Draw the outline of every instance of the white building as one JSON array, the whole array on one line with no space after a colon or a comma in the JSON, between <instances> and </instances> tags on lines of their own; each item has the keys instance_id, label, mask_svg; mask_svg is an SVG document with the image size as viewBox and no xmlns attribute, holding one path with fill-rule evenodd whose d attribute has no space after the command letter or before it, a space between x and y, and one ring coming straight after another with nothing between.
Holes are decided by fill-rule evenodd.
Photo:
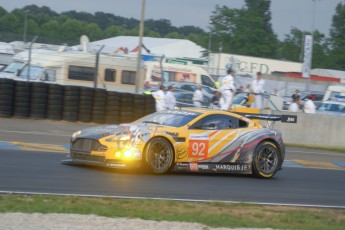
<instances>
[{"instance_id":1,"label":"white building","mask_svg":"<svg viewBox=\"0 0 345 230\"><path fill-rule=\"evenodd\" d=\"M142 54L148 54L149 51L152 55L160 56L165 55L165 57L195 58L202 58L203 52L205 52L205 49L191 41L184 39L157 38L156 38L143 37L143 44L145 48L142 49ZM106 39L92 42L89 43L89 51L98 51L103 44L105 46L102 51L102 53L118 54L131 53L135 53L139 43L139 37L133 36L120 36ZM81 45L77 46L80 50L82 49Z\"/></svg>"}]
</instances>

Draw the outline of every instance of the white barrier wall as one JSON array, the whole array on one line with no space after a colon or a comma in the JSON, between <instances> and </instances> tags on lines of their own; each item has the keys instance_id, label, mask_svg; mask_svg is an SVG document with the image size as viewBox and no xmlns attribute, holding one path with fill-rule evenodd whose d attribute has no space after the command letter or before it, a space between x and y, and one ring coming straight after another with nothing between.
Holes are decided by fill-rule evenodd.
<instances>
[{"instance_id":1,"label":"white barrier wall","mask_svg":"<svg viewBox=\"0 0 345 230\"><path fill-rule=\"evenodd\" d=\"M288 112L282 111L272 111L272 114L286 114L297 115L297 124L292 124L276 122L273 128L282 131L283 135L284 142L287 144L301 144L314 146L335 147L345 147L345 116L335 116L315 114L295 113ZM269 113L266 111L262 111L262 113Z\"/></svg>"}]
</instances>

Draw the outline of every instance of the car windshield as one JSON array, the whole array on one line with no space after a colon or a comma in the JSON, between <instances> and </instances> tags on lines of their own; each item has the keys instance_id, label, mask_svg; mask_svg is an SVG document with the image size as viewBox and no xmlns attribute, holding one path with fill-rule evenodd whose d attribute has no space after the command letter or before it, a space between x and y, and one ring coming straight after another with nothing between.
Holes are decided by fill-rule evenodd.
<instances>
[{"instance_id":1,"label":"car windshield","mask_svg":"<svg viewBox=\"0 0 345 230\"><path fill-rule=\"evenodd\" d=\"M7 66L3 71L3 72L10 73L16 73L16 71L20 69L24 64L23 62L13 62Z\"/></svg>"},{"instance_id":2,"label":"car windshield","mask_svg":"<svg viewBox=\"0 0 345 230\"><path fill-rule=\"evenodd\" d=\"M323 103L316 109L319 111L325 111L334 112L345 113L345 103L344 105L342 104Z\"/></svg>"},{"instance_id":3,"label":"car windshield","mask_svg":"<svg viewBox=\"0 0 345 230\"><path fill-rule=\"evenodd\" d=\"M200 113L187 111L177 110L167 110L155 113L154 113L144 117L134 123L147 123L163 125L176 127L180 127L185 125L191 121L195 118L200 115Z\"/></svg>"},{"instance_id":4,"label":"car windshield","mask_svg":"<svg viewBox=\"0 0 345 230\"><path fill-rule=\"evenodd\" d=\"M30 80L36 80L43 76L44 69L42 67L34 66L30 66L30 70L29 77ZM27 64L19 76L21 78L22 78L26 79L28 76L29 68Z\"/></svg>"}]
</instances>

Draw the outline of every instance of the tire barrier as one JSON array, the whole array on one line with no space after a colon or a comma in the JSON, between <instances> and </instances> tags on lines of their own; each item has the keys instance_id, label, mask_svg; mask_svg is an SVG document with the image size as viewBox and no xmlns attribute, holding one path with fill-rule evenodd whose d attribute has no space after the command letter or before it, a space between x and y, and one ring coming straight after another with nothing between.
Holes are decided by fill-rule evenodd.
<instances>
[{"instance_id":1,"label":"tire barrier","mask_svg":"<svg viewBox=\"0 0 345 230\"><path fill-rule=\"evenodd\" d=\"M90 122L92 121L93 101L95 95L95 91L93 88L81 87L80 91L79 106L78 113L79 121L84 122Z\"/></svg>"},{"instance_id":2,"label":"tire barrier","mask_svg":"<svg viewBox=\"0 0 345 230\"><path fill-rule=\"evenodd\" d=\"M31 110L31 98L32 82L20 81L16 81L15 85L14 104L13 116L20 118L27 118L30 116Z\"/></svg>"},{"instance_id":3,"label":"tire barrier","mask_svg":"<svg viewBox=\"0 0 345 230\"><path fill-rule=\"evenodd\" d=\"M63 111L64 91L64 86L60 85L53 84L49 84L48 90L47 109L47 119L54 120L61 120L63 117Z\"/></svg>"},{"instance_id":4,"label":"tire barrier","mask_svg":"<svg viewBox=\"0 0 345 230\"><path fill-rule=\"evenodd\" d=\"M145 101L145 114L150 114L155 112L156 111L155 104L155 100L152 95L144 95Z\"/></svg>"},{"instance_id":5,"label":"tire barrier","mask_svg":"<svg viewBox=\"0 0 345 230\"><path fill-rule=\"evenodd\" d=\"M133 105L133 101L134 95L130 93L121 93L120 96L120 105L121 109L119 115L120 115L119 118L120 118L119 123L128 123L134 121L133 114L134 107Z\"/></svg>"},{"instance_id":6,"label":"tire barrier","mask_svg":"<svg viewBox=\"0 0 345 230\"><path fill-rule=\"evenodd\" d=\"M117 92L108 91L107 94L107 102L105 116L105 122L108 124L118 124L120 121L120 112L121 108L120 105L120 101L121 93Z\"/></svg>"},{"instance_id":7,"label":"tire barrier","mask_svg":"<svg viewBox=\"0 0 345 230\"><path fill-rule=\"evenodd\" d=\"M106 104L107 102L107 91L104 89L95 89L95 94L93 100L92 119L93 122L102 124L105 123Z\"/></svg>"},{"instance_id":8,"label":"tire barrier","mask_svg":"<svg viewBox=\"0 0 345 230\"><path fill-rule=\"evenodd\" d=\"M73 122L79 121L84 122L93 122L101 124L110 124L129 123L155 111L155 101L152 95L142 95L129 93L108 91L102 89L74 86L66 86L41 82L15 81L11 79L0 79L0 117L13 117L39 119L62 120Z\"/></svg>"},{"instance_id":9,"label":"tire barrier","mask_svg":"<svg viewBox=\"0 0 345 230\"><path fill-rule=\"evenodd\" d=\"M82 87L74 86L64 86L63 108L63 120L69 121L73 122L78 121L79 101L80 93L80 88Z\"/></svg>"},{"instance_id":10,"label":"tire barrier","mask_svg":"<svg viewBox=\"0 0 345 230\"><path fill-rule=\"evenodd\" d=\"M13 114L13 107L14 91L15 81L11 79L0 79L0 116L3 117L11 117Z\"/></svg>"},{"instance_id":11,"label":"tire barrier","mask_svg":"<svg viewBox=\"0 0 345 230\"><path fill-rule=\"evenodd\" d=\"M48 85L44 83L38 82L33 82L32 85L31 90L30 117L36 119L45 119L46 117L47 110L48 90Z\"/></svg>"}]
</instances>

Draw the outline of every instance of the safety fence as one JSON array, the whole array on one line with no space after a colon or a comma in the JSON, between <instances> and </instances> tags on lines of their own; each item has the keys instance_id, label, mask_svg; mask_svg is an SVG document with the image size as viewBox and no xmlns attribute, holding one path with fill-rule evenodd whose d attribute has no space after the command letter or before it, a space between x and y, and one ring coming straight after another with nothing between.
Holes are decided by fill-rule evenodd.
<instances>
[{"instance_id":1,"label":"safety fence","mask_svg":"<svg viewBox=\"0 0 345 230\"><path fill-rule=\"evenodd\" d=\"M37 82L15 81L11 79L0 79L0 117L7 117L59 120L89 122L113 124L131 122L155 111L155 99L150 95L146 95L107 91L103 89L97 89L85 87L67 85L67 86Z\"/></svg>"}]
</instances>

